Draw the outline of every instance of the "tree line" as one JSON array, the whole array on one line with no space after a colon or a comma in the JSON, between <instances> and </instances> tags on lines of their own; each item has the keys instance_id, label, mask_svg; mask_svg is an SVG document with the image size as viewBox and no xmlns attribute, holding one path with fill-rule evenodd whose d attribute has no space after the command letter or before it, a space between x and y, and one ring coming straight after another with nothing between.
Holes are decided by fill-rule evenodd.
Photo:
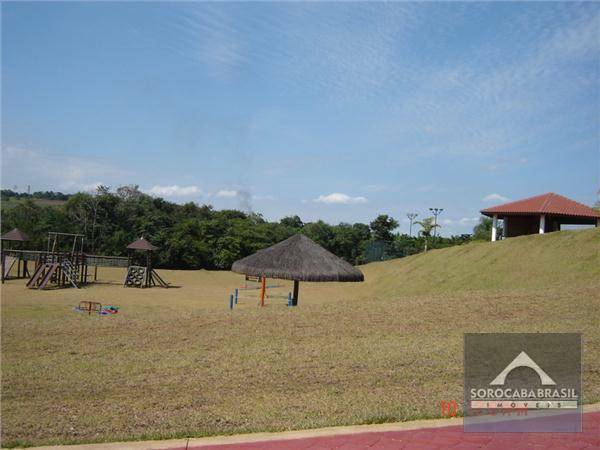
<instances>
[{"instance_id":1,"label":"tree line","mask_svg":"<svg viewBox=\"0 0 600 450\"><path fill-rule=\"evenodd\" d=\"M268 222L260 214L231 210L216 210L211 206L192 203L178 204L144 194L135 186L122 186L113 191L101 185L95 193L80 193L68 195L65 204L57 206L44 206L33 201L33 196L27 197L12 208L2 208L1 215L3 233L15 227L27 233L32 241L26 244L30 249L45 249L48 231L84 234L85 238L85 251L92 254L113 255L127 255L126 246L142 235L160 248L156 253L156 266L177 269L229 269L234 261L281 241L297 233L303 233L336 255L355 265L373 261L401 257L431 249L463 244L475 238L490 239L485 230L485 221L476 228L476 234L446 237L434 236L431 218L420 222L421 230L417 236L395 233L399 222L387 215L380 215L369 224L359 223L328 224L321 220L305 223L297 215L286 217L277 222ZM49 193L47 198L59 198L65 194Z\"/></svg>"},{"instance_id":2,"label":"tree line","mask_svg":"<svg viewBox=\"0 0 600 450\"><path fill-rule=\"evenodd\" d=\"M8 189L4 189L0 191L2 200L6 200L12 198L21 199L25 199L30 198L37 199L58 200L65 201L69 199L71 195L60 192L48 191L37 191L32 194L23 192L21 193Z\"/></svg>"}]
</instances>

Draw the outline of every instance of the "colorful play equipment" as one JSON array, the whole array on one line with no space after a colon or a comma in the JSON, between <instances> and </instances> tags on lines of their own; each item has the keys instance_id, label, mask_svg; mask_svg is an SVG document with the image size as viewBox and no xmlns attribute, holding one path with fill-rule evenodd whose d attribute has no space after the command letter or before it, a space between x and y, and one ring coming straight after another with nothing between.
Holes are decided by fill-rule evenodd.
<instances>
[{"instance_id":1,"label":"colorful play equipment","mask_svg":"<svg viewBox=\"0 0 600 450\"><path fill-rule=\"evenodd\" d=\"M118 306L111 305L107 305L101 307L100 315L113 315L118 314L119 310Z\"/></svg>"},{"instance_id":2,"label":"colorful play equipment","mask_svg":"<svg viewBox=\"0 0 600 450\"><path fill-rule=\"evenodd\" d=\"M85 301L81 301L78 306L74 308L74 311L82 313L88 313L90 316L92 313L100 315L116 315L119 311L119 306L110 305L102 306L100 302Z\"/></svg>"},{"instance_id":3,"label":"colorful play equipment","mask_svg":"<svg viewBox=\"0 0 600 450\"><path fill-rule=\"evenodd\" d=\"M2 284L6 279L14 279L29 278L30 274L28 269L27 260L23 258L22 253L10 254L10 250L4 251L4 242L11 242L13 246L25 247L24 242L30 241L28 235L17 228L15 228L0 237L0 255L1 273L0 275ZM16 274L11 274L12 269L16 267Z\"/></svg>"},{"instance_id":4,"label":"colorful play equipment","mask_svg":"<svg viewBox=\"0 0 600 450\"><path fill-rule=\"evenodd\" d=\"M87 312L89 316L93 313L99 314L102 309L102 305L98 302L86 301L81 301L78 306L73 309L77 312Z\"/></svg>"},{"instance_id":5,"label":"colorful play equipment","mask_svg":"<svg viewBox=\"0 0 600 450\"><path fill-rule=\"evenodd\" d=\"M169 287L168 283L164 281L152 267L152 252L158 249L143 237L142 237L127 246L129 255L128 260L128 267L126 276L124 282L124 287L147 288L157 286L165 288ZM137 259L135 251L142 252L145 256L144 265L133 265L132 262Z\"/></svg>"},{"instance_id":6,"label":"colorful play equipment","mask_svg":"<svg viewBox=\"0 0 600 450\"><path fill-rule=\"evenodd\" d=\"M243 287L235 288L234 293L229 295L229 306L232 310L236 304L237 305L239 301L244 300L256 301L261 306L265 306L265 299L285 299L288 306L292 306L292 296L291 292L286 295L278 294L269 294L267 290L282 287L282 285L266 285L266 277L256 276L246 276L245 277L245 283ZM243 295L239 292L250 291L252 290L261 290L258 297L247 295ZM248 286L248 282L258 283L258 286Z\"/></svg>"}]
</instances>

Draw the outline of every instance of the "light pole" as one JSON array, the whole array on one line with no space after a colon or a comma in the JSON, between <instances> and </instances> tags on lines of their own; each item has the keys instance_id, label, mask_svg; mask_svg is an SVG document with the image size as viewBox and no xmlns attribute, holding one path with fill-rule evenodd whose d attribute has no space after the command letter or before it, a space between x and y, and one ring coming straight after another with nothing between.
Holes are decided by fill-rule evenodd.
<instances>
[{"instance_id":1,"label":"light pole","mask_svg":"<svg viewBox=\"0 0 600 450\"><path fill-rule=\"evenodd\" d=\"M436 237L437 231L437 216L443 212L443 208L429 208L430 212L431 211L434 216L434 237Z\"/></svg>"},{"instance_id":2,"label":"light pole","mask_svg":"<svg viewBox=\"0 0 600 450\"><path fill-rule=\"evenodd\" d=\"M412 227L414 219L419 215L416 213L407 213L407 216L410 222L409 229L409 236L412 236Z\"/></svg>"}]
</instances>

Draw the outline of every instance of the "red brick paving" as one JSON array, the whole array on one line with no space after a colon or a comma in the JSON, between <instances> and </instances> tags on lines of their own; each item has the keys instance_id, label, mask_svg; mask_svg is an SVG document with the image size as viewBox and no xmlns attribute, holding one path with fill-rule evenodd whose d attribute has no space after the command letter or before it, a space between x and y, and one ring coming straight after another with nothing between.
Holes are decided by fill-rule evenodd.
<instances>
[{"instance_id":1,"label":"red brick paving","mask_svg":"<svg viewBox=\"0 0 600 450\"><path fill-rule=\"evenodd\" d=\"M229 449L250 450L328 450L332 449L351 450L373 449L378 450L407 449L411 450L426 449L499 449L600 449L600 412L590 412L583 415L583 431L579 433L464 433L462 425L436 428L382 432L371 432L331 436L255 442L194 447L189 447L188 450L225 450Z\"/></svg>"}]
</instances>

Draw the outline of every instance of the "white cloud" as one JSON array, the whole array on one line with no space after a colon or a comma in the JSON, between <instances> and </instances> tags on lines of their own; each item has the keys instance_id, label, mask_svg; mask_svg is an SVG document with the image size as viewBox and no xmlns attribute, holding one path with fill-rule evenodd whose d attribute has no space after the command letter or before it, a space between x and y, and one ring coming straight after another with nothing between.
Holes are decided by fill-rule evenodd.
<instances>
[{"instance_id":1,"label":"white cloud","mask_svg":"<svg viewBox=\"0 0 600 450\"><path fill-rule=\"evenodd\" d=\"M196 186L180 186L176 185L168 186L164 186L154 185L148 192L149 194L166 197L172 197L196 195L201 194L203 191Z\"/></svg>"},{"instance_id":2,"label":"white cloud","mask_svg":"<svg viewBox=\"0 0 600 450\"><path fill-rule=\"evenodd\" d=\"M482 198L483 203L484 202L506 202L510 199L497 193L492 193Z\"/></svg>"},{"instance_id":3,"label":"white cloud","mask_svg":"<svg viewBox=\"0 0 600 450\"><path fill-rule=\"evenodd\" d=\"M328 195L321 195L313 200L316 202L328 204L355 204L366 203L367 199L361 196L353 197L347 195L342 193L332 193Z\"/></svg>"},{"instance_id":4,"label":"white cloud","mask_svg":"<svg viewBox=\"0 0 600 450\"><path fill-rule=\"evenodd\" d=\"M101 182L102 181L98 181L93 183L81 185L80 189L85 192L95 192L99 186L104 185L106 184Z\"/></svg>"},{"instance_id":5,"label":"white cloud","mask_svg":"<svg viewBox=\"0 0 600 450\"><path fill-rule=\"evenodd\" d=\"M91 180L103 180L102 184L117 185L120 180L129 178L132 174L106 160L92 157L81 157L73 155L55 153L33 149L13 146L2 147L2 185L12 187L17 186L18 190L25 190L27 185L31 185L31 190L59 190L65 192L87 191L95 189L98 183Z\"/></svg>"},{"instance_id":6,"label":"white cloud","mask_svg":"<svg viewBox=\"0 0 600 450\"><path fill-rule=\"evenodd\" d=\"M477 217L470 218L466 217L464 217L459 220L460 225L466 226L473 225L479 222L479 218Z\"/></svg>"},{"instance_id":7,"label":"white cloud","mask_svg":"<svg viewBox=\"0 0 600 450\"><path fill-rule=\"evenodd\" d=\"M220 198L232 198L237 196L238 195L238 191L234 190L219 190L216 195Z\"/></svg>"}]
</instances>

